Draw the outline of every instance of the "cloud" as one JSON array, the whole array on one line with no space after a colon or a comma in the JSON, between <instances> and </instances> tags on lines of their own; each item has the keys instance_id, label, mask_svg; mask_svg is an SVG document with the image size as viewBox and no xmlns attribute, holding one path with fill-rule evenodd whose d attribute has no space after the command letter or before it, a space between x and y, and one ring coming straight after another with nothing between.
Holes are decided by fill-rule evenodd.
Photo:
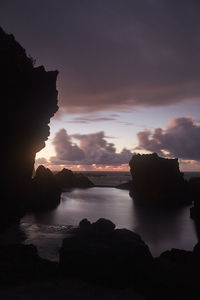
<instances>
[{"instance_id":1,"label":"cloud","mask_svg":"<svg viewBox=\"0 0 200 300\"><path fill-rule=\"evenodd\" d=\"M93 165L93 164L100 165L116 165L127 164L131 158L133 154L131 151L125 148L119 153L117 153L114 144L106 141L104 132L103 131L95 133L82 135L80 134L68 135L65 129L61 129L61 130L57 132L53 141L54 147L55 145L56 157L51 157L51 164L68 164ZM79 145L73 142L74 139L78 141Z\"/></svg>"},{"instance_id":2,"label":"cloud","mask_svg":"<svg viewBox=\"0 0 200 300\"><path fill-rule=\"evenodd\" d=\"M88 0L84 1L64 0L56 1L52 0L32 1L21 0L20 3L13 1L7 1L0 12L2 26L20 37L20 42L47 66L59 69L60 73L58 80L59 98L59 106L69 112L84 112L111 109L128 109L133 106L152 106L173 104L185 100L200 99L200 87L199 83L200 73L200 40L199 36L200 28L199 16L200 2L196 0L185 1L161 0L135 1L131 0L104 0L98 1ZM37 14L37 23L34 19Z\"/></svg>"},{"instance_id":3,"label":"cloud","mask_svg":"<svg viewBox=\"0 0 200 300\"><path fill-rule=\"evenodd\" d=\"M47 164L48 162L46 158L42 157L40 158L38 158L35 160L35 164L39 165L42 164Z\"/></svg>"},{"instance_id":4,"label":"cloud","mask_svg":"<svg viewBox=\"0 0 200 300\"><path fill-rule=\"evenodd\" d=\"M71 111L87 110L116 109L127 108L131 106L149 106L166 105L188 99L195 99L200 97L200 88L199 84L200 70L198 66L200 62L199 53L200 49L199 36L200 25L198 13L200 6L196 0L189 3L183 0L180 5L177 1L160 0L158 1L119 1L103 1L102 5L89 2L90 6L78 5L72 5L72 13L76 13L76 17L80 20L75 24L72 17L72 24L76 25L77 29L75 42L68 46L68 52L72 53L70 66L72 71L67 77L65 90L61 97L61 105ZM76 46L79 50L75 50L73 46Z\"/></svg>"},{"instance_id":5,"label":"cloud","mask_svg":"<svg viewBox=\"0 0 200 300\"><path fill-rule=\"evenodd\" d=\"M92 115L85 115L87 116L76 117L71 121L66 122L69 123L76 123L85 124L93 122L104 122L116 120L116 117L110 116L111 117L107 117Z\"/></svg>"},{"instance_id":6,"label":"cloud","mask_svg":"<svg viewBox=\"0 0 200 300\"><path fill-rule=\"evenodd\" d=\"M138 133L139 147L136 149L144 149L152 152L156 152L162 155L164 155L181 158L185 160L200 160L200 126L196 124L192 117L184 117L182 118L175 118L170 121L165 130L160 128L156 128L153 132L148 130L142 131Z\"/></svg>"},{"instance_id":7,"label":"cloud","mask_svg":"<svg viewBox=\"0 0 200 300\"><path fill-rule=\"evenodd\" d=\"M83 159L85 155L83 151L75 144L71 141L71 138L67 133L65 129L61 129L60 131L56 133L55 137L52 143L55 147L55 150L59 159L59 160L70 161L78 161Z\"/></svg>"}]
</instances>

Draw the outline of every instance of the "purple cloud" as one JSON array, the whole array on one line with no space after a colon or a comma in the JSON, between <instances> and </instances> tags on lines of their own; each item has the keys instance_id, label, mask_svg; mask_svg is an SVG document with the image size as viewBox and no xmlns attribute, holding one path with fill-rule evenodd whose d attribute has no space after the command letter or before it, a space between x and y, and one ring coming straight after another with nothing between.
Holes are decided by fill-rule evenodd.
<instances>
[{"instance_id":1,"label":"purple cloud","mask_svg":"<svg viewBox=\"0 0 200 300\"><path fill-rule=\"evenodd\" d=\"M58 132L57 132L53 141L53 145L55 146L55 150L59 159L59 160L70 161L78 161L83 159L85 155L84 154L84 153L77 145L73 143L70 136L68 135L66 130L64 129L62 129Z\"/></svg>"},{"instance_id":2,"label":"purple cloud","mask_svg":"<svg viewBox=\"0 0 200 300\"><path fill-rule=\"evenodd\" d=\"M61 129L61 130L57 132L53 141L54 147L55 145L56 157L51 157L51 163L54 164L73 164L90 165L94 164L101 165L119 165L128 163L133 154L131 151L125 148L119 153L117 153L114 144L106 141L104 132L103 131L95 133L82 135L80 134L68 135L65 129ZM73 139L77 140L79 144L73 142Z\"/></svg>"},{"instance_id":3,"label":"purple cloud","mask_svg":"<svg viewBox=\"0 0 200 300\"><path fill-rule=\"evenodd\" d=\"M111 115L110 117L106 117L93 115L85 115L87 116L76 117L71 121L66 122L69 123L76 123L85 124L93 122L104 122L116 120L116 117L114 117Z\"/></svg>"},{"instance_id":4,"label":"purple cloud","mask_svg":"<svg viewBox=\"0 0 200 300\"><path fill-rule=\"evenodd\" d=\"M84 1L64 0L56 1L52 0L32 1L27 5L27 0L19 1L6 1L0 11L1 22L4 27L18 36L23 45L47 65L58 68L61 74L58 79L59 105L64 111L79 112L85 112L109 109L122 109L137 106L147 106L166 105L185 100L200 99L200 87L199 83L200 73L200 40L199 36L200 28L199 18L200 2L195 0L184 0L180 1L164 0L135 1L131 0L106 0L96 1L92 0ZM37 15L37 22L34 20Z\"/></svg>"},{"instance_id":5,"label":"purple cloud","mask_svg":"<svg viewBox=\"0 0 200 300\"><path fill-rule=\"evenodd\" d=\"M160 128L156 128L153 132L148 130L142 131L138 133L139 147L136 149L144 149L152 152L156 152L164 156L167 153L168 156L176 157L188 160L200 160L200 126L196 124L193 118L189 117L185 117L183 118L175 118L171 120L165 130Z\"/></svg>"}]
</instances>

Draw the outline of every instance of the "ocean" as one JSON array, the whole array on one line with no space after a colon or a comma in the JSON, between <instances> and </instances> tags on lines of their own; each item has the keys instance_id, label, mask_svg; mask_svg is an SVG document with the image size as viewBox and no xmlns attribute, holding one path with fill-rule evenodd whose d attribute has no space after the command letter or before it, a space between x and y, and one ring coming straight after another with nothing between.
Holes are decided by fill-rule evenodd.
<instances>
[{"instance_id":1,"label":"ocean","mask_svg":"<svg viewBox=\"0 0 200 300\"><path fill-rule=\"evenodd\" d=\"M36 245L41 256L48 259L54 260L58 260L58 254L63 238L71 234L71 229L77 226L84 217L93 222L103 217L109 219L116 224L117 228L127 228L136 232L140 235L149 246L153 255L157 256L162 252L168 249L177 248L191 250L197 242L197 236L194 223L190 217L189 206L182 207L175 210L167 211L146 209L135 206L133 199L129 195L129 191L125 190L121 190L109 186L125 182L131 178L129 172L120 172L120 175L115 172L94 172L88 177L96 184L100 186L86 189L72 189L62 193L60 205L51 212L32 214L28 214L21 220L21 227L27 236L25 243L32 243ZM185 174L185 178L189 178L192 176L198 176L200 173L189 172Z\"/></svg>"}]
</instances>

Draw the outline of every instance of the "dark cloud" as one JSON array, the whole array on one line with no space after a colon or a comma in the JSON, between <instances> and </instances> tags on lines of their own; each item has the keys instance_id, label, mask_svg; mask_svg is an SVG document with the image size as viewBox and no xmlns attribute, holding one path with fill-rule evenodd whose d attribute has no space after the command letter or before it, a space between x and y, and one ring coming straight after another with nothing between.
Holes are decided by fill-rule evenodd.
<instances>
[{"instance_id":1,"label":"dark cloud","mask_svg":"<svg viewBox=\"0 0 200 300\"><path fill-rule=\"evenodd\" d=\"M166 155L176 157L188 160L200 160L200 126L194 122L193 118L189 117L185 117L183 118L175 118L170 121L166 129L156 128L153 132L148 130L139 132L138 134L139 146L137 149L144 149L152 152L156 152L162 155Z\"/></svg>"},{"instance_id":2,"label":"dark cloud","mask_svg":"<svg viewBox=\"0 0 200 300\"><path fill-rule=\"evenodd\" d=\"M92 115L87 115L89 116L76 117L71 121L66 122L69 123L76 123L85 124L93 122L104 122L116 120L116 117L111 117L113 116L107 117Z\"/></svg>"},{"instance_id":3,"label":"dark cloud","mask_svg":"<svg viewBox=\"0 0 200 300\"><path fill-rule=\"evenodd\" d=\"M7 1L2 8L0 15L2 26L16 34L21 43L47 66L59 68L60 72L58 85L60 98L60 106L69 111L78 112L84 112L106 109L121 109L139 105L144 106L166 105L187 99L199 99L200 93L199 79L200 75L200 20L199 16L200 6L200 1L194 0L184 0L180 1L172 0L83 0L53 1L55 0L31 1L23 0L19 1Z\"/></svg>"},{"instance_id":4,"label":"dark cloud","mask_svg":"<svg viewBox=\"0 0 200 300\"><path fill-rule=\"evenodd\" d=\"M58 132L57 132L53 141L54 147L55 145L56 157L51 157L51 164L73 164L90 165L94 164L99 165L119 165L128 163L133 154L129 150L124 148L120 153L117 153L113 143L110 143L106 141L104 132L99 132L91 134L87 134L83 135L79 134L72 135L68 135L65 129L62 129ZM73 138L79 142L79 145L74 143L73 142Z\"/></svg>"}]
</instances>

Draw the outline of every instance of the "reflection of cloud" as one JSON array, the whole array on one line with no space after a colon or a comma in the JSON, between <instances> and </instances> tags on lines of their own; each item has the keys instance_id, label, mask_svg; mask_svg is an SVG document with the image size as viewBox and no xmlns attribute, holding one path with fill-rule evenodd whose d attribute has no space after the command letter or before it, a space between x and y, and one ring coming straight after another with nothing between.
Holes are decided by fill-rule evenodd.
<instances>
[{"instance_id":1,"label":"reflection of cloud","mask_svg":"<svg viewBox=\"0 0 200 300\"><path fill-rule=\"evenodd\" d=\"M72 164L91 165L93 164L105 166L106 165L119 165L128 163L132 155L131 151L125 148L119 153L117 153L113 143L110 143L106 141L104 132L99 132L91 134L87 134L83 135L79 134L72 135L68 135L65 129L61 129L61 130L57 132L53 141L54 147L55 145L56 157L51 157L51 164L61 164L68 163ZM79 141L79 145L72 142L74 138Z\"/></svg>"},{"instance_id":2,"label":"reflection of cloud","mask_svg":"<svg viewBox=\"0 0 200 300\"><path fill-rule=\"evenodd\" d=\"M139 145L138 149L144 149L152 152L156 152L163 155L163 154L188 160L200 160L200 126L197 125L191 117L186 117L182 118L175 118L170 121L165 131L160 128L156 128L153 132L148 130L142 131L138 133Z\"/></svg>"}]
</instances>

